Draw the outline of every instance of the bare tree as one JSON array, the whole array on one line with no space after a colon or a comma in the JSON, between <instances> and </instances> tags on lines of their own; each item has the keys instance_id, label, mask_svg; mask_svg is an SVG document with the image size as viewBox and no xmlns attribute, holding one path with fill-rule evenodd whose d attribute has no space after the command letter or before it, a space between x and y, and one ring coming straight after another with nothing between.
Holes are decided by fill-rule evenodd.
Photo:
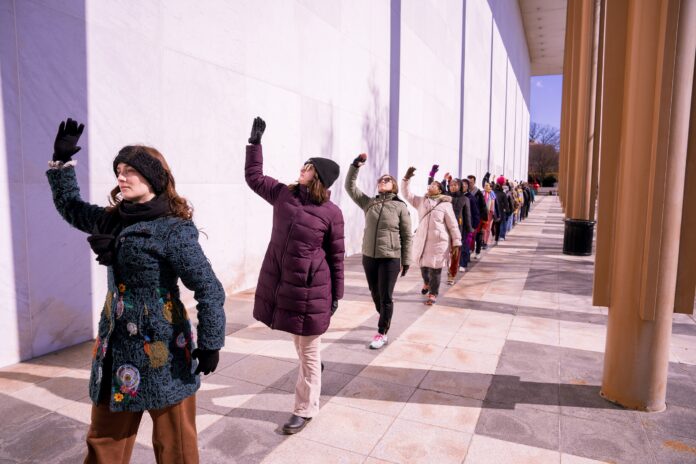
<instances>
[{"instance_id":1,"label":"bare tree","mask_svg":"<svg viewBox=\"0 0 696 464\"><path fill-rule=\"evenodd\" d=\"M529 148L529 174L538 176L541 180L549 174L557 172L559 168L559 157L558 152L554 146L549 144L530 143Z\"/></svg>"},{"instance_id":2,"label":"bare tree","mask_svg":"<svg viewBox=\"0 0 696 464\"><path fill-rule=\"evenodd\" d=\"M556 151L560 151L560 132L558 128L552 126L540 124L535 122L531 122L530 127L529 142L545 145L550 145L554 147Z\"/></svg>"}]
</instances>

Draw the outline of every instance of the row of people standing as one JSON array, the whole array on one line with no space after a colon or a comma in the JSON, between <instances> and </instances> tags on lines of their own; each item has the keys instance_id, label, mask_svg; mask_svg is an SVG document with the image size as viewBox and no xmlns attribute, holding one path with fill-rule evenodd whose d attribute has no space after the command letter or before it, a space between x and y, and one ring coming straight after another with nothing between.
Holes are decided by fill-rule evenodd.
<instances>
[{"instance_id":1,"label":"row of people standing","mask_svg":"<svg viewBox=\"0 0 696 464\"><path fill-rule=\"evenodd\" d=\"M71 225L86 233L99 263L107 267L108 288L94 347L89 389L93 404L85 462L128 462L144 410L153 418L153 445L157 462L198 462L195 392L200 388L200 374L215 372L225 339L224 291L199 243L191 205L176 192L174 177L163 155L150 146L134 145L124 147L112 162L117 185L111 192L109 206L103 207L82 201L77 181L75 156L84 126L70 119L60 124L47 174L57 212ZM303 163L297 182L287 185L264 174L261 141L267 124L260 118L254 120L246 151L245 174L247 185L273 207L273 227L256 288L253 316L271 328L290 333L300 362L295 391L295 406L289 421L281 427L285 434L299 433L318 412L321 387L321 337L326 331L344 293L344 224L341 209L330 201L329 189L339 176L339 166L329 158L313 157ZM393 292L398 275L405 276L412 262L420 268L426 305L436 303L443 267L456 270L460 255L478 254L486 245L486 224L495 212L490 191L477 191L474 178L430 182L425 196L412 193L410 182L416 168L410 168L401 182L404 198L418 210L418 225L414 236L407 205L399 196L398 180L387 174L378 179L376 197L363 193L356 185L358 171L368 157L360 154L349 168L345 186L349 195L364 212L363 267L379 319L377 333L368 346L376 350L385 345L394 310ZM194 331L179 294L178 279L195 294L198 324ZM462 253L462 237L468 240Z\"/></svg>"}]
</instances>

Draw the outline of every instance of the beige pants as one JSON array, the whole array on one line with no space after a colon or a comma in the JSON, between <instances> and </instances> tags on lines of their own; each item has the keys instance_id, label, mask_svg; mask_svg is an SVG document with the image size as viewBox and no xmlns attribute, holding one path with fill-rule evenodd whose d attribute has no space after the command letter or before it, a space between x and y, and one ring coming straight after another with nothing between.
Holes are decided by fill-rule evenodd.
<instances>
[{"instance_id":1,"label":"beige pants","mask_svg":"<svg viewBox=\"0 0 696 464\"><path fill-rule=\"evenodd\" d=\"M199 462L195 419L196 409L195 394L179 403L162 409L148 411L153 421L153 432L152 439L156 462L162 464L186 464ZM143 412L111 412L107 404L92 405L91 422L87 435L88 454L84 462L88 464L97 463L129 463Z\"/></svg>"},{"instance_id":2,"label":"beige pants","mask_svg":"<svg viewBox=\"0 0 696 464\"><path fill-rule=\"evenodd\" d=\"M294 414L301 417L310 418L316 416L319 410L321 387L320 335L312 336L303 336L293 335L293 339L300 363L295 392L295 405Z\"/></svg>"}]
</instances>

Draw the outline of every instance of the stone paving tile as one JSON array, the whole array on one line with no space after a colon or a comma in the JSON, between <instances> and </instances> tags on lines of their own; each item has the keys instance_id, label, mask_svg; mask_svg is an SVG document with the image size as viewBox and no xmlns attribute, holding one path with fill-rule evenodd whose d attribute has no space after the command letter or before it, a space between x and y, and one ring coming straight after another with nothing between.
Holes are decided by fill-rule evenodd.
<instances>
[{"instance_id":1,"label":"stone paving tile","mask_svg":"<svg viewBox=\"0 0 696 464\"><path fill-rule=\"evenodd\" d=\"M223 369L215 370L218 375L230 377L261 385L268 386L274 383L290 371L296 368L296 363L263 356L247 356L241 360Z\"/></svg>"},{"instance_id":2,"label":"stone paving tile","mask_svg":"<svg viewBox=\"0 0 696 464\"><path fill-rule=\"evenodd\" d=\"M450 348L458 348L473 352L489 354L499 356L505 344L506 340L501 338L495 338L459 332L449 341L448 346Z\"/></svg>"},{"instance_id":3,"label":"stone paving tile","mask_svg":"<svg viewBox=\"0 0 696 464\"><path fill-rule=\"evenodd\" d=\"M229 377L219 374L215 374L206 378L196 396L197 407L215 413L223 415L240 406L260 392L264 390L264 386Z\"/></svg>"},{"instance_id":4,"label":"stone paving tile","mask_svg":"<svg viewBox=\"0 0 696 464\"><path fill-rule=\"evenodd\" d=\"M692 436L691 438L677 437L666 435L661 431L647 428L646 432L652 449L655 454L656 462L660 464L692 464L696 463L696 437Z\"/></svg>"},{"instance_id":5,"label":"stone paving tile","mask_svg":"<svg viewBox=\"0 0 696 464\"><path fill-rule=\"evenodd\" d=\"M464 433L421 423L417 423L402 419L397 419L392 425L373 450L371 455L378 458L393 462L404 463L420 463L424 462L445 463L461 463L466 456L471 435Z\"/></svg>"},{"instance_id":6,"label":"stone paving tile","mask_svg":"<svg viewBox=\"0 0 696 464\"><path fill-rule=\"evenodd\" d=\"M645 432L639 423L633 424L624 423L619 428L615 422L607 422L594 419L590 420L569 416L561 415L561 451L567 453L595 459L605 460L618 463L655 464L656 460L647 440Z\"/></svg>"},{"instance_id":7,"label":"stone paving tile","mask_svg":"<svg viewBox=\"0 0 696 464\"><path fill-rule=\"evenodd\" d=\"M363 370L357 375L364 377L375 379L404 386L415 387L419 385L425 376L432 367L432 364L424 364L406 360L409 358L393 358L386 351L382 355L376 358Z\"/></svg>"},{"instance_id":8,"label":"stone paving tile","mask_svg":"<svg viewBox=\"0 0 696 464\"><path fill-rule=\"evenodd\" d=\"M82 423L55 413L51 413L43 409L21 401L2 395L3 426L0 433L0 462L22 462L26 463L49 462L82 462L86 453L84 441L87 427Z\"/></svg>"},{"instance_id":9,"label":"stone paving tile","mask_svg":"<svg viewBox=\"0 0 696 464\"><path fill-rule=\"evenodd\" d=\"M498 355L480 353L458 348L447 347L433 364L436 366L455 369L464 372L491 374L495 373L499 358Z\"/></svg>"},{"instance_id":10,"label":"stone paving tile","mask_svg":"<svg viewBox=\"0 0 696 464\"><path fill-rule=\"evenodd\" d=\"M418 388L479 400L484 400L494 376L488 374L470 373L463 373L453 369L444 368L430 369Z\"/></svg>"},{"instance_id":11,"label":"stone paving tile","mask_svg":"<svg viewBox=\"0 0 696 464\"><path fill-rule=\"evenodd\" d=\"M277 447L263 460L264 464L284 464L293 462L307 464L324 464L328 462L340 464L360 464L365 461L366 456L319 443L314 441L305 439L300 435L295 435L282 443Z\"/></svg>"},{"instance_id":12,"label":"stone paving tile","mask_svg":"<svg viewBox=\"0 0 696 464\"><path fill-rule=\"evenodd\" d=\"M482 402L478 400L432 391L417 389L409 399L399 415L399 418L469 433L474 433L481 410Z\"/></svg>"},{"instance_id":13,"label":"stone paving tile","mask_svg":"<svg viewBox=\"0 0 696 464\"><path fill-rule=\"evenodd\" d=\"M561 356L561 351L556 347L540 344L529 343L509 340L506 344L501 354L496 374L500 374L516 376L520 377L523 381L544 382L558 384L560 379L559 368Z\"/></svg>"},{"instance_id":14,"label":"stone paving tile","mask_svg":"<svg viewBox=\"0 0 696 464\"><path fill-rule=\"evenodd\" d=\"M676 406L668 404L666 410L660 413L640 413L639 417L646 430L651 430L662 434L673 439L696 439L696 409L694 409L693 404L689 407Z\"/></svg>"},{"instance_id":15,"label":"stone paving tile","mask_svg":"<svg viewBox=\"0 0 696 464\"><path fill-rule=\"evenodd\" d=\"M89 371L85 369L68 369L70 370L61 371L60 375L37 383L32 384L20 390L11 393L12 396L27 403L42 407L48 410L54 411L71 403L71 402L88 396L88 391L86 387L89 380Z\"/></svg>"},{"instance_id":16,"label":"stone paving tile","mask_svg":"<svg viewBox=\"0 0 696 464\"><path fill-rule=\"evenodd\" d=\"M389 416L330 402L322 410L320 414L310 422L302 433L302 437L331 446L365 455L369 454L393 422L394 418Z\"/></svg>"},{"instance_id":17,"label":"stone paving tile","mask_svg":"<svg viewBox=\"0 0 696 464\"><path fill-rule=\"evenodd\" d=\"M474 435L469 446L469 450L464 463L468 464L558 464L560 461L560 452L514 443L509 441L492 438L481 435Z\"/></svg>"},{"instance_id":18,"label":"stone paving tile","mask_svg":"<svg viewBox=\"0 0 696 464\"><path fill-rule=\"evenodd\" d=\"M560 417L557 413L543 411L536 409L495 409L492 404L484 403L476 429L477 434L537 447L554 450L559 449L559 439Z\"/></svg>"},{"instance_id":19,"label":"stone paving tile","mask_svg":"<svg viewBox=\"0 0 696 464\"><path fill-rule=\"evenodd\" d=\"M351 407L389 416L397 417L402 409L415 390L413 387L385 382L376 379L357 376L344 387L331 401L333 403Z\"/></svg>"},{"instance_id":20,"label":"stone paving tile","mask_svg":"<svg viewBox=\"0 0 696 464\"><path fill-rule=\"evenodd\" d=\"M289 335L272 331L253 319L253 290L227 297L228 321L226 343L217 372L204 379L198 398L197 421L202 462L450 462L513 462L579 464L602 462L696 462L696 404L696 321L690 315L674 315L672 352L675 362L670 365L666 412L649 414L627 411L602 399L599 394L602 375L606 308L592 306L591 294L593 257L562 256L562 215L553 196L536 204L532 217L517 226L506 241L485 251L451 287L444 286L436 307L423 306L418 272L399 279L395 293L396 309L387 347L370 351L367 346L375 332L378 318L365 283L359 256L346 260L347 293L322 344L323 376L321 412L299 436L286 437L279 431L293 409L297 361ZM32 361L0 369L0 412L6 420L0 431L0 461L39 462L80 462L85 452L84 441L91 405L86 395L92 341ZM138 434L132 462L152 463L151 422L145 414ZM35 445L36 437L48 436L48 429L57 429L62 437Z\"/></svg>"}]
</instances>

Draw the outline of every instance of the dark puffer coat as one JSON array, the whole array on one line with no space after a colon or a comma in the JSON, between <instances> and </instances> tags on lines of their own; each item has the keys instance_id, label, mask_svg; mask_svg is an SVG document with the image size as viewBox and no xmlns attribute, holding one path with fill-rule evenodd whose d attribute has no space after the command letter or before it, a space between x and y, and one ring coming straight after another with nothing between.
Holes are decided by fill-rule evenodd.
<instances>
[{"instance_id":1,"label":"dark puffer coat","mask_svg":"<svg viewBox=\"0 0 696 464\"><path fill-rule=\"evenodd\" d=\"M471 225L473 229L476 229L479 225L481 219L479 207L478 202L475 196L469 191L464 194L469 200L470 204L471 218Z\"/></svg>"},{"instance_id":2,"label":"dark puffer coat","mask_svg":"<svg viewBox=\"0 0 696 464\"><path fill-rule=\"evenodd\" d=\"M253 314L255 318L272 328L303 336L323 334L329 328L332 300L341 300L344 290L344 224L342 212L334 203L327 201L322 204L312 203L306 187L300 186L293 191L275 179L264 175L262 149L261 145L247 145L246 152L245 179L250 188L273 206L273 227L270 241L261 269L256 290Z\"/></svg>"},{"instance_id":3,"label":"dark puffer coat","mask_svg":"<svg viewBox=\"0 0 696 464\"><path fill-rule=\"evenodd\" d=\"M115 411L138 411L163 408L175 404L192 395L200 386L199 376L192 373L197 361L191 359L191 352L197 346L203 349L216 350L223 346L225 334L224 292L198 242L198 231L192 221L174 217L162 217L148 221L144 221L125 227L117 237L117 254L114 266L108 266L108 287L95 341L89 390L91 399L96 405L103 382L110 383L110 410ZM56 209L66 221L83 232L90 233L106 212L103 207L86 203L81 198L73 167L47 171ZM186 287L194 291L198 312L197 345L192 335L191 325L185 308L180 300L177 282L179 277ZM103 361L110 349L112 357L111 371L106 371L108 364Z\"/></svg>"}]
</instances>

